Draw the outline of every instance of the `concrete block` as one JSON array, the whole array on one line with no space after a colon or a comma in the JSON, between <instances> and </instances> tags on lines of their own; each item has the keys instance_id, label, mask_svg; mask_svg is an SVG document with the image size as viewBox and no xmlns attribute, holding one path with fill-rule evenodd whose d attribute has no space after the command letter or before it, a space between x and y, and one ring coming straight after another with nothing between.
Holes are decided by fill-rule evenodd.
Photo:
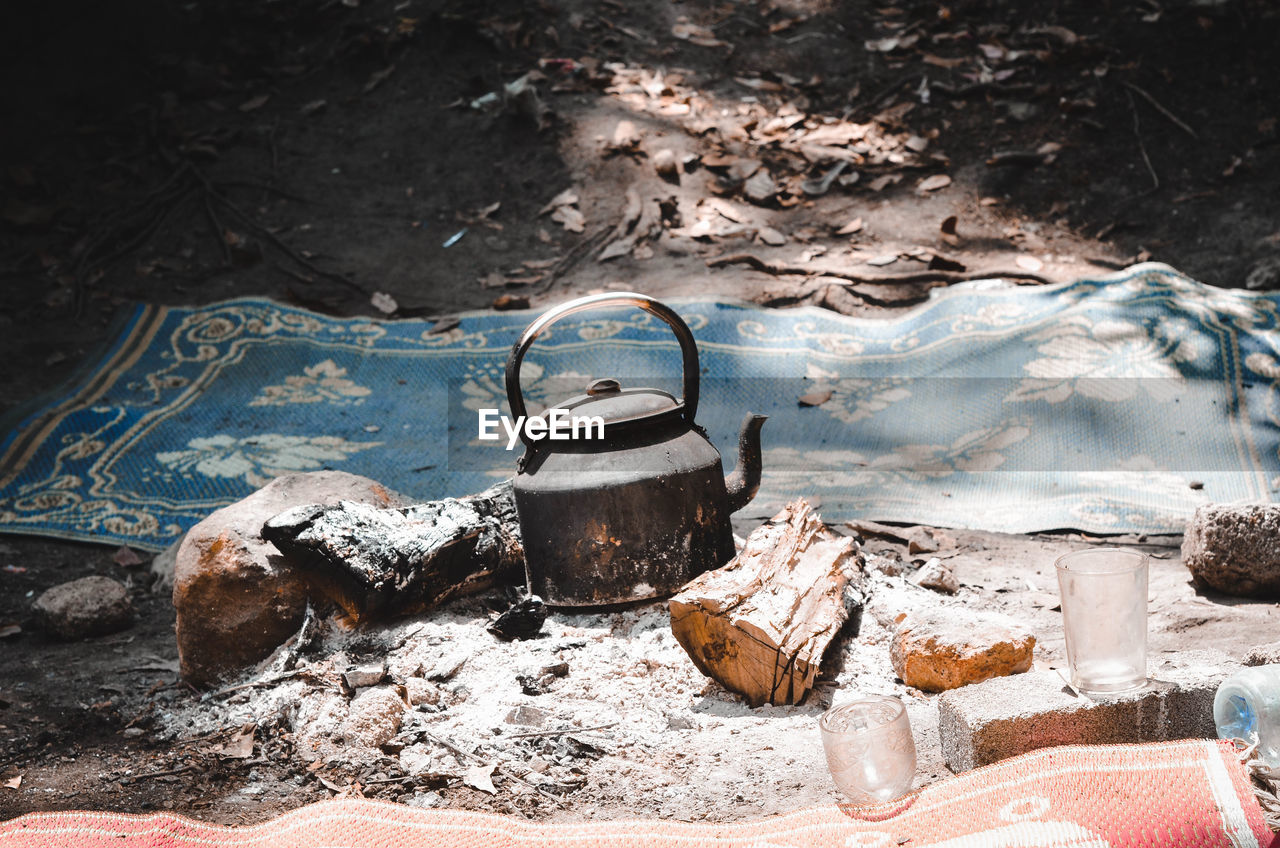
<instances>
[{"instance_id":1,"label":"concrete block","mask_svg":"<svg viewBox=\"0 0 1280 848\"><path fill-rule=\"evenodd\" d=\"M1147 687L1136 692L1110 696L1076 696L1056 672L1038 670L951 690L939 698L939 729L944 759L953 772L961 772L1041 748L1072 744L1116 744L1216 737L1212 706L1217 686L1242 665L1219 651L1193 651L1181 653L1163 667L1156 668Z\"/></svg>"}]
</instances>

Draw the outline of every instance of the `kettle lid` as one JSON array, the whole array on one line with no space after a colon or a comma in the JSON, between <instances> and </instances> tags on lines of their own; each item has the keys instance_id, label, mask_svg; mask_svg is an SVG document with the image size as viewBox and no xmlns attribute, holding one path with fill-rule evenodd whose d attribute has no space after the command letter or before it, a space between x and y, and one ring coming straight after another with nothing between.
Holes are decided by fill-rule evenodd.
<instances>
[{"instance_id":1,"label":"kettle lid","mask_svg":"<svg viewBox=\"0 0 1280 848\"><path fill-rule=\"evenodd\" d=\"M668 414L683 407L683 403L667 392L651 388L639 388L623 389L616 379L597 379L586 388L586 394L577 396L555 405L577 416L591 417L598 416L607 424L641 421Z\"/></svg>"}]
</instances>

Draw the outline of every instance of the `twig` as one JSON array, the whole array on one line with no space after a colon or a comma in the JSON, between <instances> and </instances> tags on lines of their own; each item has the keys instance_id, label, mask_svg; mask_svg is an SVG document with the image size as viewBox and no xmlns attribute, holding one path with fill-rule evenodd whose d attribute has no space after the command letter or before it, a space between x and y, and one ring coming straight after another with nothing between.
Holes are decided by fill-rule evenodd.
<instances>
[{"instance_id":1,"label":"twig","mask_svg":"<svg viewBox=\"0 0 1280 848\"><path fill-rule=\"evenodd\" d=\"M119 779L119 783L135 783L140 780L156 777L182 774L190 771L195 767L191 765L187 765L174 769L161 770L133 775L128 775Z\"/></svg>"},{"instance_id":2,"label":"twig","mask_svg":"<svg viewBox=\"0 0 1280 848\"><path fill-rule=\"evenodd\" d=\"M860 283L897 283L936 282L955 283L994 278L1021 279L1047 284L1056 282L1037 274L1021 270L995 270L967 273L961 273L935 270L893 275L864 275L839 269L826 267L812 268L769 262L751 254L741 253L722 256L707 260L707 267L718 268L735 264L742 264L767 273L778 275L819 276L834 277Z\"/></svg>"},{"instance_id":3,"label":"twig","mask_svg":"<svg viewBox=\"0 0 1280 848\"><path fill-rule=\"evenodd\" d=\"M515 739L545 737L565 735L575 733L580 733L607 729L615 726L620 722L611 722L607 724L582 728L565 728L553 730L528 732L510 735L503 737L509 739Z\"/></svg>"},{"instance_id":4,"label":"twig","mask_svg":"<svg viewBox=\"0 0 1280 848\"><path fill-rule=\"evenodd\" d=\"M549 290L552 285L580 260L603 242L613 232L614 227L604 226L577 244L551 268L546 277L537 287L535 291L542 292Z\"/></svg>"},{"instance_id":5,"label":"twig","mask_svg":"<svg viewBox=\"0 0 1280 848\"><path fill-rule=\"evenodd\" d=\"M1138 94L1163 115L1194 139L1199 140L1199 136L1193 129L1160 103L1148 92L1135 84L1125 81L1121 83L1127 88Z\"/></svg>"},{"instance_id":6,"label":"twig","mask_svg":"<svg viewBox=\"0 0 1280 848\"><path fill-rule=\"evenodd\" d=\"M1153 187L1145 194L1152 194L1160 188L1160 180L1153 166L1145 146L1140 127L1140 120L1132 94L1126 92L1133 115L1133 130L1138 142L1140 152L1153 182Z\"/></svg>"},{"instance_id":7,"label":"twig","mask_svg":"<svg viewBox=\"0 0 1280 848\"><path fill-rule=\"evenodd\" d=\"M243 690L272 685L285 680L300 676L304 671L300 669L297 669L269 678L247 682L202 695L202 700L208 700L222 697Z\"/></svg>"},{"instance_id":8,"label":"twig","mask_svg":"<svg viewBox=\"0 0 1280 848\"><path fill-rule=\"evenodd\" d=\"M343 275L327 271L317 266L298 253L270 230L217 190L207 176L193 166L189 166L195 176L204 187L208 196L220 204L250 228L269 241L279 250L297 264L317 275L340 283L365 296L370 294L360 284Z\"/></svg>"}]
</instances>

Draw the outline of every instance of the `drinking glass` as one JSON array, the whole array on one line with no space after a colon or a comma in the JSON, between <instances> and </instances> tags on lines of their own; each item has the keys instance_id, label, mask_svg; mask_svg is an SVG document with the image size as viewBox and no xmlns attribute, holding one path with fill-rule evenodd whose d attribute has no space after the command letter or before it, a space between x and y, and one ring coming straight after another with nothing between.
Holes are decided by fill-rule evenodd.
<instances>
[{"instance_id":1,"label":"drinking glass","mask_svg":"<svg viewBox=\"0 0 1280 848\"><path fill-rule=\"evenodd\" d=\"M1146 658L1148 576L1149 557L1142 553L1115 548L1099 548L1068 553L1055 561L1059 585L1067 656L1072 686L1084 693L1110 694L1140 689L1147 683Z\"/></svg>"},{"instance_id":2,"label":"drinking glass","mask_svg":"<svg viewBox=\"0 0 1280 848\"><path fill-rule=\"evenodd\" d=\"M855 803L874 803L892 800L904 794L910 789L916 769L916 752L906 708L898 698L890 696L863 697L832 708L822 715L819 722L828 767L837 787Z\"/></svg>"}]
</instances>

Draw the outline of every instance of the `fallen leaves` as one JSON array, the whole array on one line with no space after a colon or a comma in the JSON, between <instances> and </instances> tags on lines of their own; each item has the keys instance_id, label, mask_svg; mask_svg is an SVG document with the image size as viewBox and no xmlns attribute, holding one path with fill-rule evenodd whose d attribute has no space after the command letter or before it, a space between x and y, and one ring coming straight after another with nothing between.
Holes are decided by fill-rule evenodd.
<instances>
[{"instance_id":1,"label":"fallen leaves","mask_svg":"<svg viewBox=\"0 0 1280 848\"><path fill-rule=\"evenodd\" d=\"M568 188L558 194L541 209L537 215L541 216L550 213L551 220L560 224L566 231L580 233L585 229L585 217L577 207L579 196L575 189Z\"/></svg>"},{"instance_id":2,"label":"fallen leaves","mask_svg":"<svg viewBox=\"0 0 1280 848\"><path fill-rule=\"evenodd\" d=\"M6 789L17 790L20 788L23 781L23 775L18 775L14 777L6 780L2 784Z\"/></svg>"}]
</instances>

